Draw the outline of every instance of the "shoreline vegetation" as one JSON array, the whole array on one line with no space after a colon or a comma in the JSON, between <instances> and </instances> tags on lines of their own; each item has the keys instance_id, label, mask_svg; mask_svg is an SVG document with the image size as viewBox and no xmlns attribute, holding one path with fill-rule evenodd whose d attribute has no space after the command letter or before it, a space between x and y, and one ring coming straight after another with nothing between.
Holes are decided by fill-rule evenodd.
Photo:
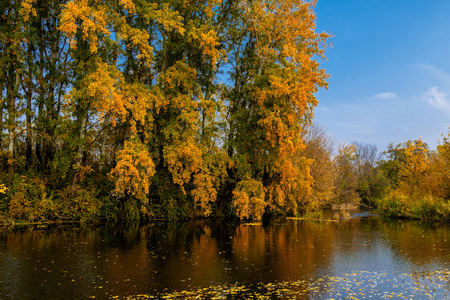
<instances>
[{"instance_id":1,"label":"shoreline vegetation","mask_svg":"<svg viewBox=\"0 0 450 300\"><path fill-rule=\"evenodd\" d=\"M375 146L357 143L337 145L322 127L313 124L317 90L328 86L329 75L321 67L331 37L328 33L316 31L315 1L305 2L301 0L251 1L206 0L188 6L184 1L100 1L59 0L55 1L11 1L0 5L6 16L0 26L0 223L28 223L64 220L84 223L220 217L258 222L266 215L319 218L322 209L337 204L377 206L386 216L448 221L450 192L450 142L447 136L434 152L421 139L390 146L381 157Z\"/></svg>"},{"instance_id":2,"label":"shoreline vegetation","mask_svg":"<svg viewBox=\"0 0 450 300\"><path fill-rule=\"evenodd\" d=\"M379 154L374 146L358 144L340 146L338 153L332 156L331 139L321 127L309 127L308 138L304 138L305 147L304 152L305 157L312 160L309 166L314 183L302 208L297 209L297 213L267 210L264 214L284 216L289 219L306 220L336 221L348 218L351 210L359 207L375 209L377 213L388 218L409 219L431 222L450 222L449 187L449 162L450 144L447 136L435 151L429 151L428 146L420 140L406 142L395 146L390 144L387 151ZM146 208L153 214L136 214L134 218L120 218L121 210L117 207L118 201L113 197L99 198L97 193L84 193L72 200L71 205L64 205L65 199L50 191L41 178L16 174L12 189L5 184L0 183L0 225L37 225L86 223L99 223L164 220L169 221L198 218L223 218L240 219L245 224L261 224L257 218L239 218L231 206L224 209L228 214L219 214L215 209L207 216L198 212L194 205L188 206L169 217L160 214L148 204ZM317 139L330 146L326 155L318 158L317 153L326 152L318 146ZM335 212L332 218L322 219L322 209L329 207ZM332 185L323 181L332 177ZM111 201L115 201L115 206L110 210ZM321 176L315 175L317 171L322 171ZM324 202L313 201L319 198ZM310 149L311 145L317 148Z\"/></svg>"}]
</instances>

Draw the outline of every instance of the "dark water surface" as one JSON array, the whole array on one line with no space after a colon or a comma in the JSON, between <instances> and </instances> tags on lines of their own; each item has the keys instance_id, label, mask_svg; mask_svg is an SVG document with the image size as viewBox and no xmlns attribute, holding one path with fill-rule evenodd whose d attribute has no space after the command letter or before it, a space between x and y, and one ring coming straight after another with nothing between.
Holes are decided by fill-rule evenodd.
<instances>
[{"instance_id":1,"label":"dark water surface","mask_svg":"<svg viewBox=\"0 0 450 300\"><path fill-rule=\"evenodd\" d=\"M158 222L145 226L96 226L85 228L70 226L42 228L24 228L12 230L0 227L0 299L119 299L171 298L192 298L239 299L243 298L290 299L342 299L346 297L356 299L410 298L417 299L444 299L450 296L450 227L446 225L430 225L407 221L391 221L365 214L358 214L354 218L337 222L325 222L294 220L275 220L263 225L233 225L218 221L193 221L185 223Z\"/></svg>"}]
</instances>

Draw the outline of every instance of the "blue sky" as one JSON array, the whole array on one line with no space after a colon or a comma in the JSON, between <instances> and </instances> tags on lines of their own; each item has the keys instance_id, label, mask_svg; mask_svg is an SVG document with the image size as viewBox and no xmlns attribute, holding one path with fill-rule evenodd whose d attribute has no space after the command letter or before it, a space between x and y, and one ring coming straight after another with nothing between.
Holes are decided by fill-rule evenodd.
<instances>
[{"instance_id":1,"label":"blue sky","mask_svg":"<svg viewBox=\"0 0 450 300\"><path fill-rule=\"evenodd\" d=\"M317 15L317 31L325 31L335 36L330 41L332 46L326 50L327 61L321 64L331 76L328 91L322 90L316 95L320 103L316 109L315 123L323 125L337 141L350 143L354 141L376 145L380 151L384 151L390 142L397 143L420 138L429 144L431 149L435 149L441 133L447 134L450 123L450 0L318 0L315 11Z\"/></svg>"}]
</instances>

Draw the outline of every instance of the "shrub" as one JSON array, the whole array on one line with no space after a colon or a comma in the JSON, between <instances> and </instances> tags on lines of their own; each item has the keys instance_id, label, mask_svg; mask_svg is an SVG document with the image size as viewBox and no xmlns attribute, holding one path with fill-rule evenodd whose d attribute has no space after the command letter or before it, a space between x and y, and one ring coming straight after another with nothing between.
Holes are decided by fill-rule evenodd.
<instances>
[{"instance_id":1,"label":"shrub","mask_svg":"<svg viewBox=\"0 0 450 300\"><path fill-rule=\"evenodd\" d=\"M308 210L303 213L302 217L306 219L317 220L321 219L323 216L323 211L321 210Z\"/></svg>"},{"instance_id":2,"label":"shrub","mask_svg":"<svg viewBox=\"0 0 450 300\"><path fill-rule=\"evenodd\" d=\"M405 217L405 215L409 215L409 213L406 205L409 201L408 197L402 193L398 191L394 190L390 190L382 197L376 200L377 207L380 213L381 213L387 217L392 218Z\"/></svg>"},{"instance_id":3,"label":"shrub","mask_svg":"<svg viewBox=\"0 0 450 300\"><path fill-rule=\"evenodd\" d=\"M53 200L53 194L48 195L44 181L37 177L25 176L17 176L14 180L10 191L9 212L10 216L14 219L18 219L30 221L44 221L54 217L56 213L57 207L56 203Z\"/></svg>"},{"instance_id":4,"label":"shrub","mask_svg":"<svg viewBox=\"0 0 450 300\"><path fill-rule=\"evenodd\" d=\"M78 220L84 222L97 221L100 215L101 201L97 197L98 193L96 189L90 188L84 188L78 187L74 189L70 185L60 193L62 200L63 206L62 213L64 217L73 220Z\"/></svg>"},{"instance_id":5,"label":"shrub","mask_svg":"<svg viewBox=\"0 0 450 300\"><path fill-rule=\"evenodd\" d=\"M430 195L425 195L417 193L409 195L397 190L390 190L381 198L376 201L379 212L387 217L394 218L406 218L417 219L427 221L446 221L450 220L450 204L445 200L441 198L437 198Z\"/></svg>"},{"instance_id":6,"label":"shrub","mask_svg":"<svg viewBox=\"0 0 450 300\"><path fill-rule=\"evenodd\" d=\"M428 194L420 200L422 201L417 201L412 205L411 210L412 215L421 220L430 221L445 221L450 220L450 205L440 198L434 198Z\"/></svg>"}]
</instances>

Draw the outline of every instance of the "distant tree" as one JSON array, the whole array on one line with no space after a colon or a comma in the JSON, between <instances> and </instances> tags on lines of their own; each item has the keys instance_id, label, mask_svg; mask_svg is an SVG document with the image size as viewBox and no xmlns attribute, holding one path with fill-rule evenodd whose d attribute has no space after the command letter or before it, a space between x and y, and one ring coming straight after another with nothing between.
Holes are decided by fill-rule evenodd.
<instances>
[{"instance_id":1,"label":"distant tree","mask_svg":"<svg viewBox=\"0 0 450 300\"><path fill-rule=\"evenodd\" d=\"M326 131L325 128L318 125L308 126L302 136L305 147L299 151L297 155L311 160L309 166L313 182L310 193L301 196L300 209L305 210L314 210L324 207L332 201L335 195L337 174L333 161L333 155L335 143Z\"/></svg>"},{"instance_id":2,"label":"distant tree","mask_svg":"<svg viewBox=\"0 0 450 300\"><path fill-rule=\"evenodd\" d=\"M375 145L364 144L355 142L352 144L355 148L355 156L354 163L358 176L358 185L357 190L361 200L367 204L371 205L376 198L380 197L387 185L387 181L383 174L379 171L377 166L381 156Z\"/></svg>"},{"instance_id":3,"label":"distant tree","mask_svg":"<svg viewBox=\"0 0 450 300\"><path fill-rule=\"evenodd\" d=\"M336 184L335 203L354 203L356 204L360 202L360 197L357 191L358 189L358 175L356 167L355 169L356 154L357 148L353 145L340 144L338 150L338 152L334 159L334 163L337 173Z\"/></svg>"},{"instance_id":4,"label":"distant tree","mask_svg":"<svg viewBox=\"0 0 450 300\"><path fill-rule=\"evenodd\" d=\"M385 151L386 160L382 160L380 163L380 169L390 181L392 187L399 188L404 192L408 194L419 191L423 188L422 184L429 167L429 152L428 145L420 139L413 141L409 141L396 145L390 144L387 151Z\"/></svg>"}]
</instances>

